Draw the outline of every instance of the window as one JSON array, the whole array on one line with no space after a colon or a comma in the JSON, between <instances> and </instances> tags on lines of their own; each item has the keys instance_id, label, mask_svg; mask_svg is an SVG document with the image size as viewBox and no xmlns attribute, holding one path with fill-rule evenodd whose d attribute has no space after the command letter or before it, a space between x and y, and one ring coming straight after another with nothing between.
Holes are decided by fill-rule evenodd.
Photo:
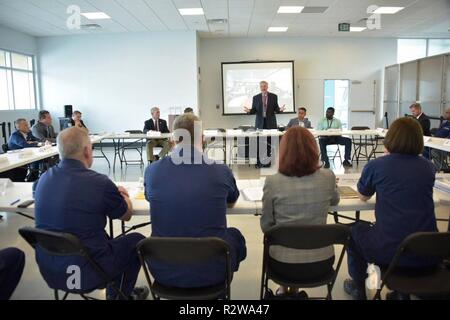
<instances>
[{"instance_id":1,"label":"window","mask_svg":"<svg viewBox=\"0 0 450 320\"><path fill-rule=\"evenodd\" d=\"M419 59L427 56L427 39L397 39L397 62L402 63L408 61Z\"/></svg>"},{"instance_id":2,"label":"window","mask_svg":"<svg viewBox=\"0 0 450 320\"><path fill-rule=\"evenodd\" d=\"M349 80L325 80L324 85L324 114L328 107L334 107L335 111L335 117L341 121L343 130L348 128L349 110Z\"/></svg>"},{"instance_id":3,"label":"window","mask_svg":"<svg viewBox=\"0 0 450 320\"><path fill-rule=\"evenodd\" d=\"M428 44L428 54L429 56L441 54L450 52L450 39L429 39Z\"/></svg>"},{"instance_id":4,"label":"window","mask_svg":"<svg viewBox=\"0 0 450 320\"><path fill-rule=\"evenodd\" d=\"M35 70L33 56L16 53L3 50L0 50L0 110L36 109L35 74Z\"/></svg>"}]
</instances>

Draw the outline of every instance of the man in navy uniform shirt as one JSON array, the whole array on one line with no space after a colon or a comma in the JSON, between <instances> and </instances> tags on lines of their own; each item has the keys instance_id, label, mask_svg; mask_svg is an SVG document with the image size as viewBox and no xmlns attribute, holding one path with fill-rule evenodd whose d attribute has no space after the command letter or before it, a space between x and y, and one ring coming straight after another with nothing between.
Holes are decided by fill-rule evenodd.
<instances>
[{"instance_id":1,"label":"man in navy uniform shirt","mask_svg":"<svg viewBox=\"0 0 450 320\"><path fill-rule=\"evenodd\" d=\"M89 169L93 162L92 147L87 131L74 127L63 130L57 137L57 143L61 162L44 173L37 184L35 194L36 205L35 210L36 227L41 229L59 232L65 232L77 236L90 252L93 258L119 285L122 274L124 274L123 292L128 296L138 299L145 298L148 294L148 288L134 288L140 268L140 264L136 249L137 243L145 237L138 233L133 233L111 240L105 231L107 218L129 221L132 215L132 205L127 192L124 188L118 187L106 176ZM67 268L72 265L80 267L81 273L81 289L91 290L99 287L103 282L96 272L91 268L83 257L52 257L37 248L36 257L41 273L49 286L54 289L67 290L66 282L68 277ZM113 299L117 295L108 287L107 298Z\"/></svg>"},{"instance_id":2,"label":"man in navy uniform shirt","mask_svg":"<svg viewBox=\"0 0 450 320\"><path fill-rule=\"evenodd\" d=\"M388 154L384 156L368 162L363 170L357 186L358 192L361 200L366 201L376 194L375 214L376 222L373 226L363 222L357 222L352 228L352 238L347 250L348 264L349 273L352 279L344 280L344 290L354 298L365 299L365 284L367 264L374 263L381 267L389 265L401 242L408 236L416 232L432 232L437 231L436 219L434 211L433 192L436 170L431 162L419 155L423 148L423 140L422 131L418 122L412 118L404 117L396 120L391 126L384 140L384 144ZM432 259L425 260L412 256L402 258L399 263L402 267L419 268L437 263ZM387 295L387 299L396 297L409 298L404 294L395 292Z\"/></svg>"},{"instance_id":3,"label":"man in navy uniform shirt","mask_svg":"<svg viewBox=\"0 0 450 320\"><path fill-rule=\"evenodd\" d=\"M189 137L183 137L183 141L179 142L171 155L149 165L145 172L145 194L150 203L152 224L152 236L167 237L218 237L224 240L231 246L232 271L238 271L239 263L246 258L246 249L245 240L239 230L227 227L226 210L234 205L240 195L232 172L226 165L213 163L210 159L203 155L201 127L198 117L191 113L178 116L173 125L176 136L180 132L189 133ZM183 268L150 261L150 269L156 280L163 285L167 286L189 288L215 285L224 281L225 277L225 262L215 262ZM194 131L198 133L194 140Z\"/></svg>"}]
</instances>

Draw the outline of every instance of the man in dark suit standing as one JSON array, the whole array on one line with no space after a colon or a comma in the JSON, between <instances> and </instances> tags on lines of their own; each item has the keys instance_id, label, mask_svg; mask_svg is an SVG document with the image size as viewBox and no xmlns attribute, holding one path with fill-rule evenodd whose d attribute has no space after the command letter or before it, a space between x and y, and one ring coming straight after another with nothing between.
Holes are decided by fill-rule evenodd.
<instances>
[{"instance_id":1,"label":"man in dark suit standing","mask_svg":"<svg viewBox=\"0 0 450 320\"><path fill-rule=\"evenodd\" d=\"M149 139L147 146L147 157L148 161L152 162L167 155L170 149L170 143L168 139ZM155 131L163 133L170 133L166 121L160 118L160 110L157 106L151 109L152 118L144 122L144 128L143 132L146 133L149 131ZM153 147L163 147L156 159L153 153Z\"/></svg>"},{"instance_id":2,"label":"man in dark suit standing","mask_svg":"<svg viewBox=\"0 0 450 320\"><path fill-rule=\"evenodd\" d=\"M430 127L430 119L422 112L422 108L420 104L421 103L414 103L409 107L411 112L412 116L418 120L422 128L424 136L431 136Z\"/></svg>"},{"instance_id":3,"label":"man in dark suit standing","mask_svg":"<svg viewBox=\"0 0 450 320\"><path fill-rule=\"evenodd\" d=\"M248 114L256 114L255 123L256 129L277 129L276 113L280 113L284 111L285 107L284 105L280 108L278 104L278 99L277 95L269 92L268 89L268 83L265 81L260 81L260 87L261 93L254 96L251 109L244 107L244 111ZM270 136L267 140L267 154L270 158L271 154ZM259 146L260 142L258 138L258 144L257 167L262 167L260 160L259 155ZM270 164L266 164L265 166L270 166Z\"/></svg>"}]
</instances>

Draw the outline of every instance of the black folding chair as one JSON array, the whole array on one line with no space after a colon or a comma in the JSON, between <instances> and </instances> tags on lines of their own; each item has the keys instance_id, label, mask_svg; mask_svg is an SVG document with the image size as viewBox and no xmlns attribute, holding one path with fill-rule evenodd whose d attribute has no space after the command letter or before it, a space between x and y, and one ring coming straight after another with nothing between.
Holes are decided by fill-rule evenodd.
<instances>
[{"instance_id":1,"label":"black folding chair","mask_svg":"<svg viewBox=\"0 0 450 320\"><path fill-rule=\"evenodd\" d=\"M353 159L356 159L356 163L359 164L360 157L364 157L368 162L372 156L375 157L374 153L377 146L377 141L375 136L369 135L352 135L352 142L354 146L354 150ZM364 126L355 126L350 129L357 131L369 130L371 128Z\"/></svg>"},{"instance_id":2,"label":"black folding chair","mask_svg":"<svg viewBox=\"0 0 450 320\"><path fill-rule=\"evenodd\" d=\"M86 259L88 263L103 281L103 282L98 288L87 290L80 289L72 290L60 290L64 292L63 300L65 300L69 294L77 294L86 300L98 300L94 298L86 295L96 290L105 288L109 284L116 293L118 298L127 300L129 299L117 285L115 284L113 279L108 275L104 269L93 260L88 251L77 237L68 233L53 232L30 227L25 227L20 229L19 230L19 234L35 249L39 246L44 252L52 256L58 257L67 256L80 256ZM59 300L59 289L53 288L54 292L55 300Z\"/></svg>"},{"instance_id":3,"label":"black folding chair","mask_svg":"<svg viewBox=\"0 0 450 320\"><path fill-rule=\"evenodd\" d=\"M308 288L323 286L327 285L327 297L311 298L309 299L332 299L332 290L340 268L350 236L350 230L347 226L335 224L325 225L305 225L293 223L278 225L272 228L264 234L264 245L260 297L262 299L271 292L268 286L269 279L283 287ZM269 251L270 247L275 245L295 249L311 250L325 247L337 244L343 245L336 267L331 269L328 273L319 278L316 277L308 279L308 275L305 275L305 279L301 281L293 280L291 276L288 272L282 274L275 272L271 266L269 255Z\"/></svg>"},{"instance_id":4,"label":"black folding chair","mask_svg":"<svg viewBox=\"0 0 450 320\"><path fill-rule=\"evenodd\" d=\"M410 235L402 242L390 264L384 272L382 270L381 285L374 297L374 300L381 299L381 291L385 285L390 289L405 294L414 295L425 298L435 298L450 297L450 265L448 259L450 259L450 232L419 232ZM442 262L433 267L419 268L407 268L399 266L400 259L406 255L413 255L417 257L442 259Z\"/></svg>"},{"instance_id":5,"label":"black folding chair","mask_svg":"<svg viewBox=\"0 0 450 320\"><path fill-rule=\"evenodd\" d=\"M152 295L155 300L164 299L187 300L199 300L230 299L230 287L232 278L230 248L224 240L215 237L193 238L183 238L175 237L171 238L157 237L151 237L141 241L138 245L137 249L145 275L151 291ZM224 282L209 287L189 288L166 287L155 280L152 282L150 275L151 271L148 267L147 263L151 260L187 268L193 264L206 263L220 259L221 257L224 261L225 267Z\"/></svg>"},{"instance_id":6,"label":"black folding chair","mask_svg":"<svg viewBox=\"0 0 450 320\"><path fill-rule=\"evenodd\" d=\"M119 158L121 162L121 166L123 161L127 167L129 163L133 164L137 164L144 167L143 154L144 139L140 138L142 139L137 139L132 141L126 142L124 141L127 139L120 139L119 142L120 153ZM139 157L138 159L127 160L125 154L126 150L134 150L138 153ZM143 130L127 130L124 132L131 134L143 134Z\"/></svg>"}]
</instances>

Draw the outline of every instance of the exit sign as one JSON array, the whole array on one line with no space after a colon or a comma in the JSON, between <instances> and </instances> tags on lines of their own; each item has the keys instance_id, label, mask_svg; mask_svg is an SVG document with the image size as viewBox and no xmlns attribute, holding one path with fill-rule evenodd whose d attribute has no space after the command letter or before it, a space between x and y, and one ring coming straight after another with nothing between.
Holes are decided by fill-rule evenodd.
<instances>
[{"instance_id":1,"label":"exit sign","mask_svg":"<svg viewBox=\"0 0 450 320\"><path fill-rule=\"evenodd\" d=\"M338 26L338 31L347 32L351 31L350 30L350 23L339 23Z\"/></svg>"}]
</instances>

